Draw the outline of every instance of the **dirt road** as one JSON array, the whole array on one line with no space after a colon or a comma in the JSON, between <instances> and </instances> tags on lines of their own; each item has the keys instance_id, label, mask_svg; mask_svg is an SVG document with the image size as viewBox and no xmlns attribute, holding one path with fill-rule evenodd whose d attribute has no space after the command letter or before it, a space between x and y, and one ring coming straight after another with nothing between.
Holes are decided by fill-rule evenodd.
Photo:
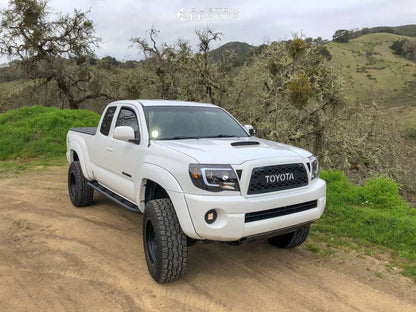
<instances>
[{"instance_id":1,"label":"dirt road","mask_svg":"<svg viewBox=\"0 0 416 312\"><path fill-rule=\"evenodd\" d=\"M339 252L328 259L323 259L304 249L279 250L261 241L237 247L220 244L198 244L190 249L190 263L188 272L183 280L163 286L156 284L148 274L143 254L141 227L142 216L125 210L99 195L95 194L95 204L87 208L74 208L69 201L66 188L66 167L57 167L41 171L0 178L0 311L416 311L416 285L399 274L387 272L384 262L370 257L363 258L356 255ZM376 272L381 272L382 278L376 276Z\"/></svg>"}]
</instances>

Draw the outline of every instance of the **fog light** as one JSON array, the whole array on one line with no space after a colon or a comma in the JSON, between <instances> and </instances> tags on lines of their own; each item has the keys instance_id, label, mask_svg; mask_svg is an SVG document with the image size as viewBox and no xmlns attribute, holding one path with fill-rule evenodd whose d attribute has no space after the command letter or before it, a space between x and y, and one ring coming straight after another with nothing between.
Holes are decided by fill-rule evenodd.
<instances>
[{"instance_id":1,"label":"fog light","mask_svg":"<svg viewBox=\"0 0 416 312\"><path fill-rule=\"evenodd\" d=\"M212 209L208 211L205 215L205 222L209 224L211 224L215 222L217 217L217 213L216 210Z\"/></svg>"}]
</instances>

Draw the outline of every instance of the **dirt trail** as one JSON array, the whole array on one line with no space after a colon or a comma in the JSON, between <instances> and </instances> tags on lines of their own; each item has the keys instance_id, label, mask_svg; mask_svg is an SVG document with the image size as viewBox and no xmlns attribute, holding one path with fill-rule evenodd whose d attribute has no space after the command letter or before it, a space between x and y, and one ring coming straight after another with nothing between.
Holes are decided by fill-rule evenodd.
<instances>
[{"instance_id":1,"label":"dirt trail","mask_svg":"<svg viewBox=\"0 0 416 312\"><path fill-rule=\"evenodd\" d=\"M416 311L416 287L414 283L398 274L388 272L382 262L370 257L363 259L353 254L338 253L325 260L301 248L293 250L279 250L261 241L237 247L220 244L198 244L190 249L190 263L188 272L183 280L163 286L156 284L148 274L143 254L141 231L142 216L125 210L99 195L95 194L95 204L87 208L77 209L70 204L66 188L66 168L58 167L44 171L0 178L0 311ZM384 272L382 279L375 276L378 271Z\"/></svg>"}]
</instances>

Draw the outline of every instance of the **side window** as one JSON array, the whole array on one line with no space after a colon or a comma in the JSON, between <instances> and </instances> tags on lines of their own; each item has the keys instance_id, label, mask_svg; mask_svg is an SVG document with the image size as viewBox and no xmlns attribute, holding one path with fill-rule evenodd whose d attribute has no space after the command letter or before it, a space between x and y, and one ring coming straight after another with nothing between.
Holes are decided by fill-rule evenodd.
<instances>
[{"instance_id":1,"label":"side window","mask_svg":"<svg viewBox=\"0 0 416 312\"><path fill-rule=\"evenodd\" d=\"M107 110L102 121L101 128L100 126L100 131L103 135L108 136L113 118L116 108L115 106L112 106L107 109Z\"/></svg>"},{"instance_id":2,"label":"side window","mask_svg":"<svg viewBox=\"0 0 416 312\"><path fill-rule=\"evenodd\" d=\"M139 131L139 127L137 117L134 111L131 109L124 107L122 107L118 116L116 123L116 127L119 126L129 126L133 128L135 135L135 139L139 139L140 138Z\"/></svg>"}]
</instances>

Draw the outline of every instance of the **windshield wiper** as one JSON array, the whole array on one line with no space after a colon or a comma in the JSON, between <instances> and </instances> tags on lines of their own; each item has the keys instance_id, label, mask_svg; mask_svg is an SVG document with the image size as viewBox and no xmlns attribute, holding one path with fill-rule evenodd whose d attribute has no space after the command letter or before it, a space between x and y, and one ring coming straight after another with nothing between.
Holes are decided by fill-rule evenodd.
<instances>
[{"instance_id":1,"label":"windshield wiper","mask_svg":"<svg viewBox=\"0 0 416 312\"><path fill-rule=\"evenodd\" d=\"M221 138L236 137L240 137L236 135L228 135L224 134L220 134L215 136L209 136L205 138Z\"/></svg>"},{"instance_id":2,"label":"windshield wiper","mask_svg":"<svg viewBox=\"0 0 416 312\"><path fill-rule=\"evenodd\" d=\"M240 137L236 135L232 135L220 134L219 135L213 136L204 136L200 137L192 136L175 136L175 137L159 139L160 140L174 140L191 139L195 139L212 138L221 138L236 137Z\"/></svg>"},{"instance_id":3,"label":"windshield wiper","mask_svg":"<svg viewBox=\"0 0 416 312\"><path fill-rule=\"evenodd\" d=\"M176 136L174 137L168 138L158 139L161 140L175 140L190 139L199 139L202 137L188 136Z\"/></svg>"}]
</instances>

